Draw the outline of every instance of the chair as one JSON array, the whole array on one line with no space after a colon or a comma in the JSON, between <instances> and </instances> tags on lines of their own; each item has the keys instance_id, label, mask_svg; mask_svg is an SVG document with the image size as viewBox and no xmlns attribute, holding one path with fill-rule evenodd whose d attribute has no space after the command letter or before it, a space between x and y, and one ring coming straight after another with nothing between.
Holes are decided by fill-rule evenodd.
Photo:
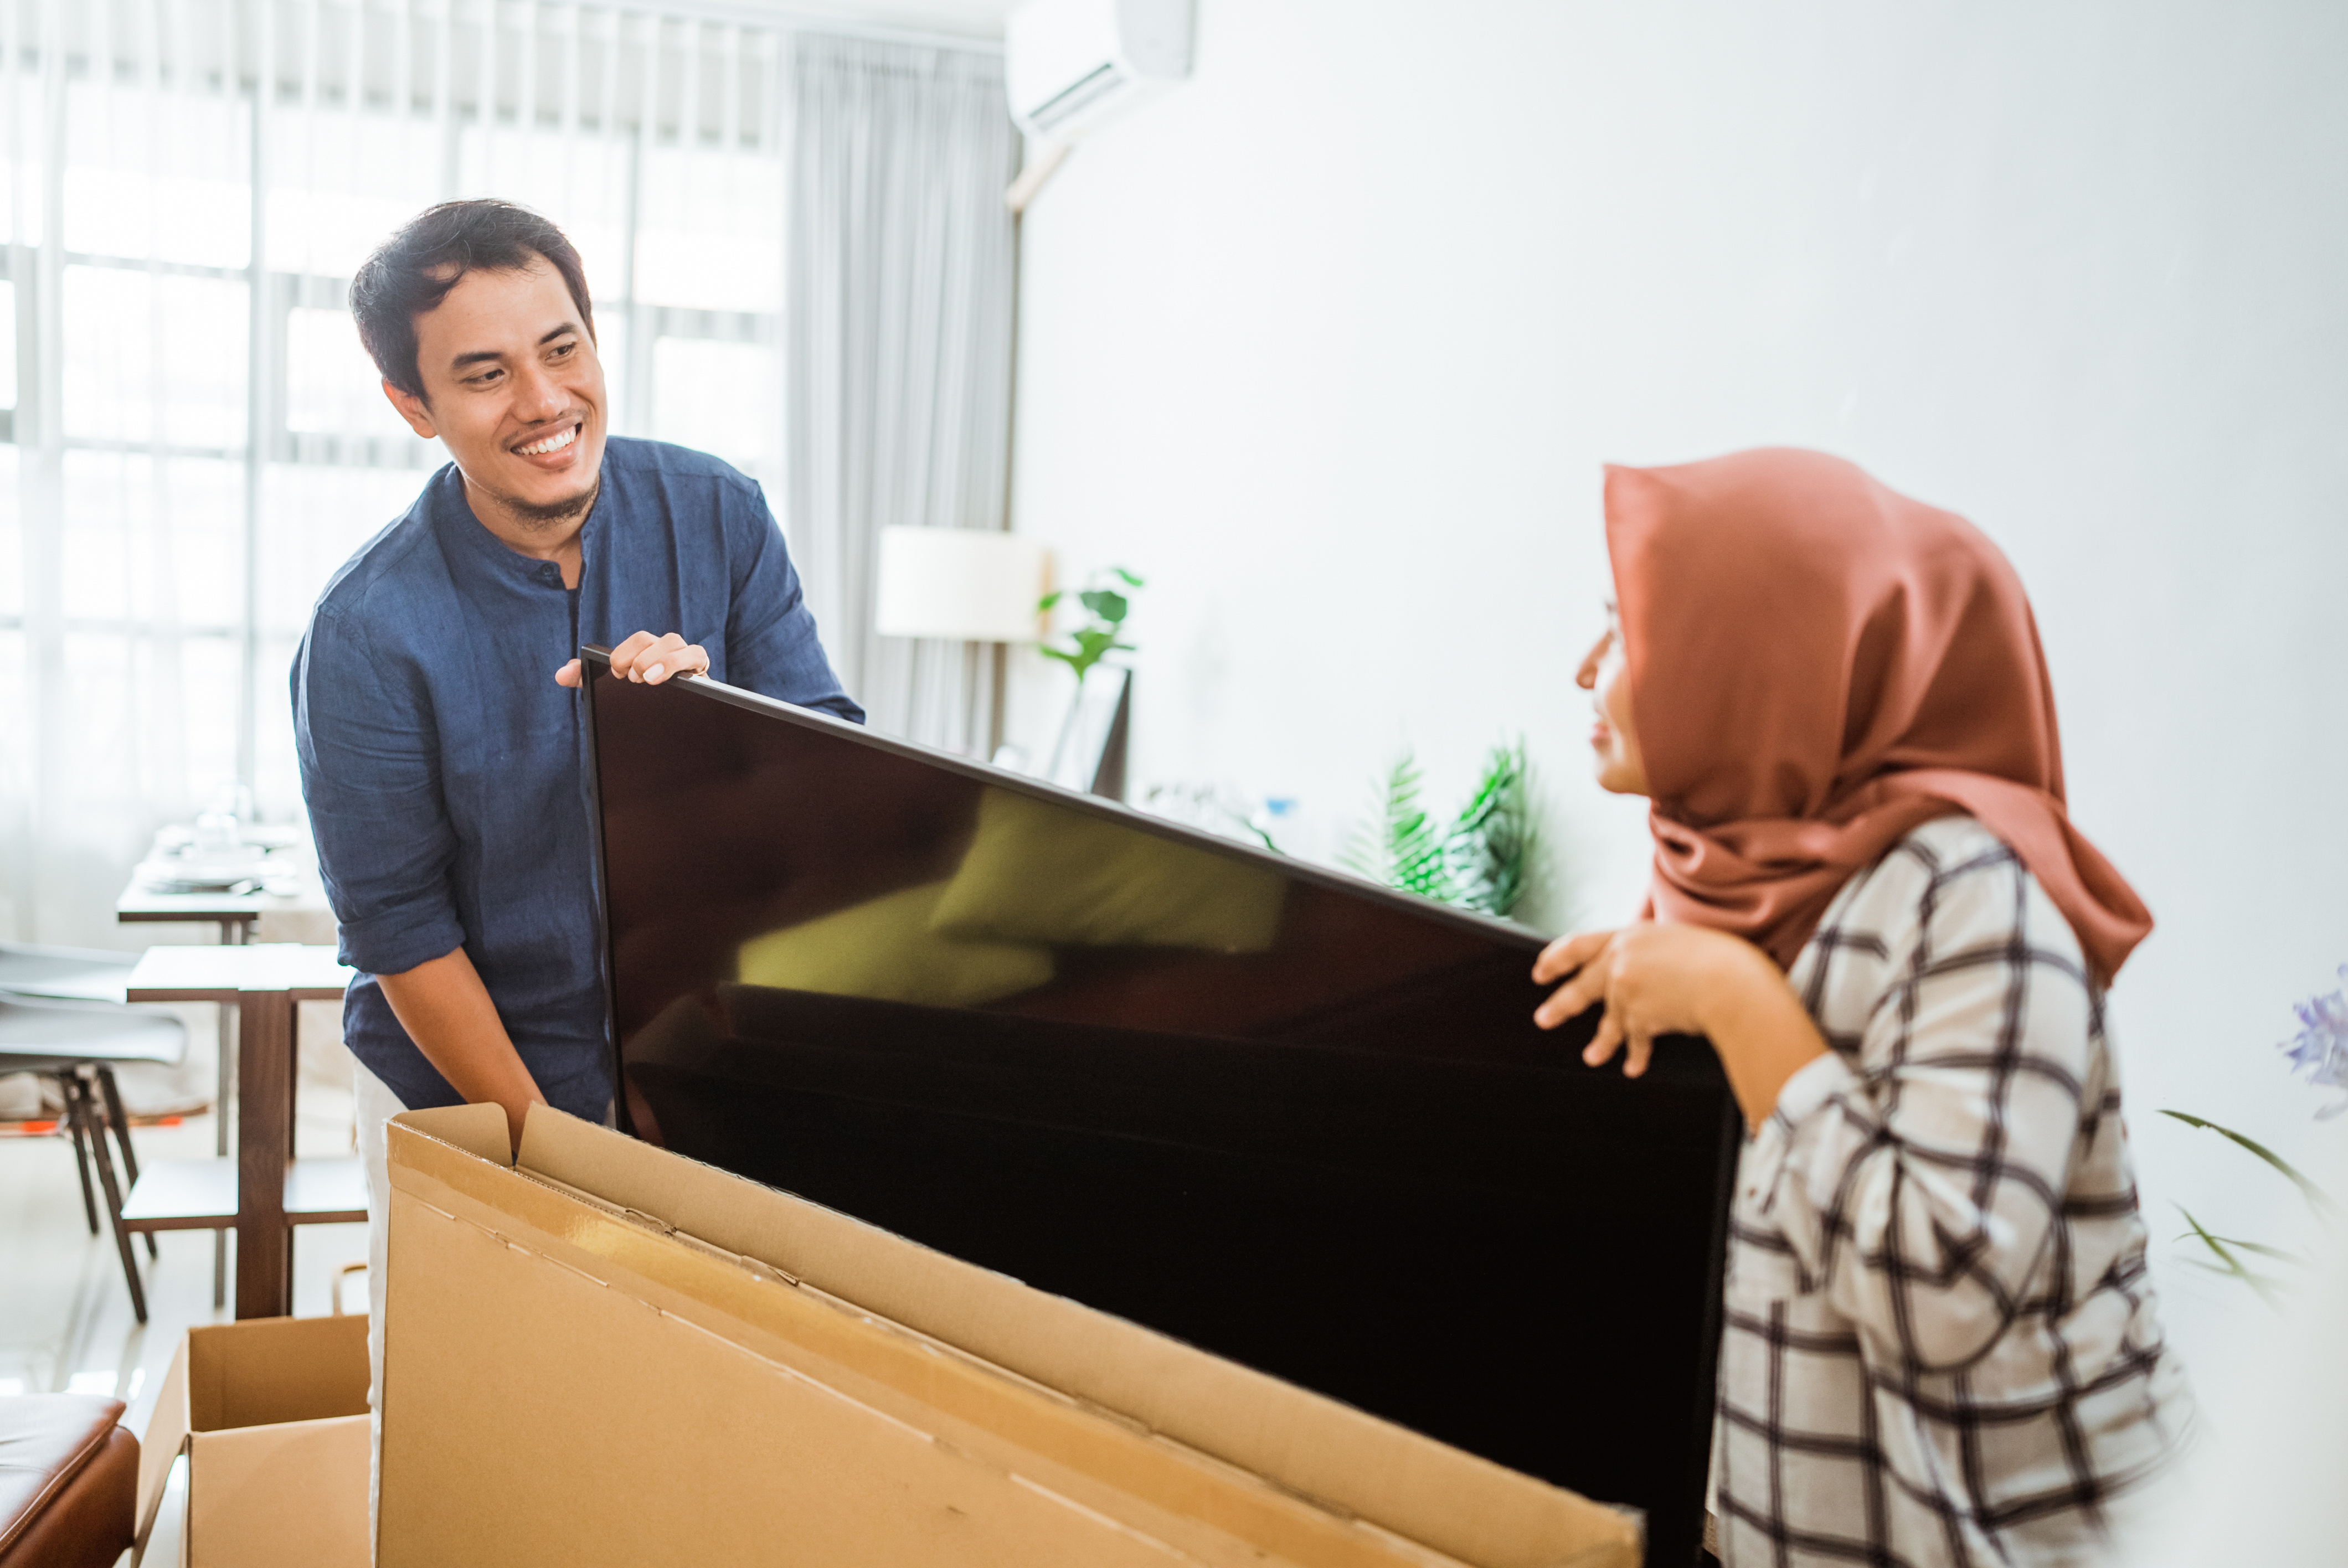
<instances>
[{"instance_id":1,"label":"chair","mask_svg":"<svg viewBox=\"0 0 2348 1568\"><path fill-rule=\"evenodd\" d=\"M38 998L119 1001L123 987L139 957L135 952L0 942L0 991Z\"/></svg>"},{"instance_id":2,"label":"chair","mask_svg":"<svg viewBox=\"0 0 2348 1568\"><path fill-rule=\"evenodd\" d=\"M102 1189L136 1316L142 1325L148 1317L129 1231L123 1225L122 1204L139 1172L112 1065L136 1060L175 1065L186 1053L186 1030L177 1018L114 1002L36 998L0 989L0 1072L32 1071L57 1082L64 1101L62 1122L75 1150L90 1231L98 1234L98 1189ZM38 949L0 948L0 985L20 978L21 959ZM109 1129L120 1151L127 1180L119 1180L106 1141ZM157 1246L150 1232L147 1239L150 1258ZM58 961L74 962L85 957L73 954Z\"/></svg>"},{"instance_id":3,"label":"chair","mask_svg":"<svg viewBox=\"0 0 2348 1568\"><path fill-rule=\"evenodd\" d=\"M132 1543L139 1453L137 1440L118 1424L125 1406L114 1399L65 1394L0 1396L0 1568L110 1568Z\"/></svg>"}]
</instances>

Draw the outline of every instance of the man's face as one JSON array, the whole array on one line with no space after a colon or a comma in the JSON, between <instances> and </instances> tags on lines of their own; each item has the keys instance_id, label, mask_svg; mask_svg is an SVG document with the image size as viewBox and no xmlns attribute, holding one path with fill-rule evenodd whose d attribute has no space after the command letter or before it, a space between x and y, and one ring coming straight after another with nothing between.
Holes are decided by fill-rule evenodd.
<instances>
[{"instance_id":1,"label":"man's face","mask_svg":"<svg viewBox=\"0 0 2348 1568\"><path fill-rule=\"evenodd\" d=\"M594 344L560 274L541 260L522 271L467 272L437 308L417 318L418 374L427 396L417 400L386 383L386 394L419 436L442 439L473 491L486 494L525 527L575 521L593 500L605 441L604 376Z\"/></svg>"}]
</instances>

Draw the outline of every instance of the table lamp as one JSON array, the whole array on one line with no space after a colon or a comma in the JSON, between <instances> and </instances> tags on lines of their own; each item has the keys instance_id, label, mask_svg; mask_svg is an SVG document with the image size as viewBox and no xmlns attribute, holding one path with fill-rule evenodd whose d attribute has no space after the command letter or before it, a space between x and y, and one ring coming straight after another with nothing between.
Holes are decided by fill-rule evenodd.
<instances>
[{"instance_id":1,"label":"table lamp","mask_svg":"<svg viewBox=\"0 0 2348 1568\"><path fill-rule=\"evenodd\" d=\"M1037 641L1041 632L1037 603L1045 590L1048 554L1040 541L994 530L896 526L880 530L874 629L882 635L993 643L993 692L988 756L993 757L1002 745L1007 643Z\"/></svg>"}]
</instances>

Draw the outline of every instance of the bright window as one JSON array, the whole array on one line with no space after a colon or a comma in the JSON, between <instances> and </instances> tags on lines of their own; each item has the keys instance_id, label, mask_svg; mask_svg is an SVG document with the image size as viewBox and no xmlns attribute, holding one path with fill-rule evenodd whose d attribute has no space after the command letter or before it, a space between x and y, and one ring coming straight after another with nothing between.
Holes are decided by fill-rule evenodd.
<instances>
[{"instance_id":1,"label":"bright window","mask_svg":"<svg viewBox=\"0 0 2348 1568\"><path fill-rule=\"evenodd\" d=\"M414 436L386 401L344 304L352 271L394 228L438 200L491 195L531 204L562 225L586 261L617 433L657 435L724 456L772 487L781 477L782 46L775 31L579 5L369 0L128 0L51 6L0 0L0 723L16 742L0 751L0 936L93 938L98 906L55 922L57 878L81 865L128 866L160 820L187 814L224 781L245 779L264 817L298 814L286 671L314 598L350 553L405 508L445 453ZM251 62L266 56L278 70L259 84Z\"/></svg>"}]
</instances>

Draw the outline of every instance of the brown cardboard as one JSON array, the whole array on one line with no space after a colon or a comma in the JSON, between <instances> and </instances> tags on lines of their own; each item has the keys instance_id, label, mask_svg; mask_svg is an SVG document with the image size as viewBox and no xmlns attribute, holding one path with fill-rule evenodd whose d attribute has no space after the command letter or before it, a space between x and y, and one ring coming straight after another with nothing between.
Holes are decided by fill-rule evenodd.
<instances>
[{"instance_id":1,"label":"brown cardboard","mask_svg":"<svg viewBox=\"0 0 2348 1568\"><path fill-rule=\"evenodd\" d=\"M182 1568L361 1568L367 1564L368 1384L366 1317L252 1319L189 1329L178 1348L141 1446L139 1487L140 1536L150 1530L173 1460L184 1451L189 1459L187 1526L180 1534Z\"/></svg>"},{"instance_id":2,"label":"brown cardboard","mask_svg":"<svg viewBox=\"0 0 2348 1568\"><path fill-rule=\"evenodd\" d=\"M503 1112L488 1105L404 1113L389 1129L392 1190L379 1562L385 1566L514 1562L1102 1564L1624 1568L1640 1561L1636 1518L839 1214L538 1106L530 1112L519 1165L508 1165Z\"/></svg>"}]
</instances>

